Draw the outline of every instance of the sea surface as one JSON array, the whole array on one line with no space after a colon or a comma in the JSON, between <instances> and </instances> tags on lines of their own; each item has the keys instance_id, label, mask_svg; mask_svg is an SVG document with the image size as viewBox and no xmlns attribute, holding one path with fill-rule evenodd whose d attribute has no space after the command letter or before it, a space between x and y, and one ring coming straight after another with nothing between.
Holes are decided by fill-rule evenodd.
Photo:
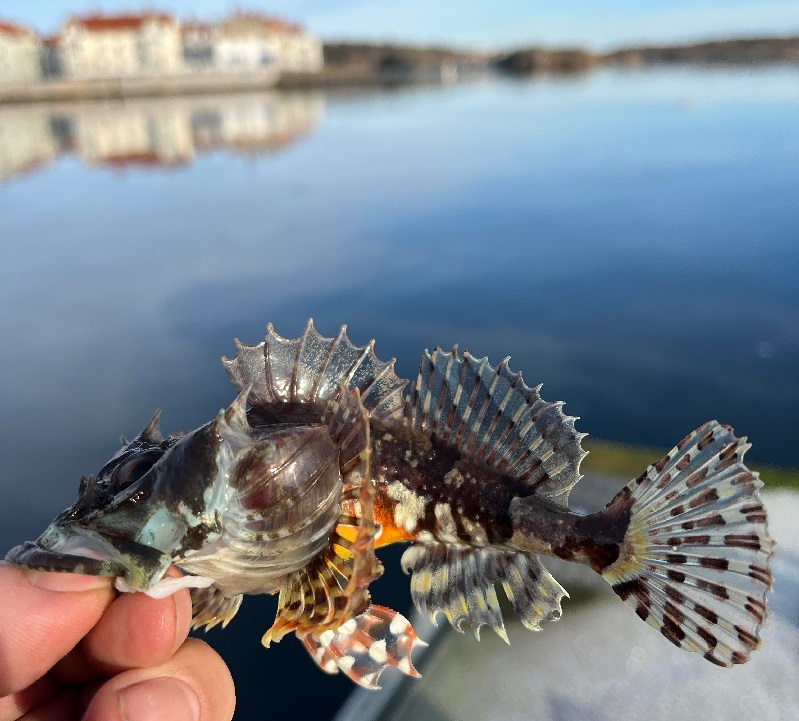
<instances>
[{"instance_id":1,"label":"sea surface","mask_svg":"<svg viewBox=\"0 0 799 721\"><path fill-rule=\"evenodd\" d=\"M354 343L375 338L378 357L396 357L399 375L414 378L422 349L456 344L496 363L508 354L529 384L544 382L543 397L565 400L581 431L606 439L668 447L706 420L716 417L753 441L750 458L760 463L799 467L799 72L795 68L671 69L594 72L587 75L331 93L270 93L0 107L0 456L3 460L0 548L34 537L75 497L79 476L96 471L115 450L120 435L134 436L160 406L165 432L197 427L233 398L219 356L233 354L232 339L259 342L269 320L283 336L298 336L309 316L326 336L345 324ZM348 680L321 675L292 638L264 652L258 641L273 619L274 601L249 598L229 630L208 636L234 666L242 719L286 713L312 718L331 717L349 690ZM393 568L375 592L381 603L408 609L407 587L394 550L384 557Z\"/></svg>"}]
</instances>

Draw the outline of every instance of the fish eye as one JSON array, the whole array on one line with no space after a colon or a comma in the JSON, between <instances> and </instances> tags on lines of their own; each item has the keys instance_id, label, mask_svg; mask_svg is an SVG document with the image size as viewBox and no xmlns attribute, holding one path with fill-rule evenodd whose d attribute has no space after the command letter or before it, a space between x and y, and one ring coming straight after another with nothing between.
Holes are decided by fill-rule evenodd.
<instances>
[{"instance_id":1,"label":"fish eye","mask_svg":"<svg viewBox=\"0 0 799 721\"><path fill-rule=\"evenodd\" d=\"M121 490L133 484L139 480L152 468L155 463L161 456L162 452L148 452L137 456L121 464L114 469L111 479L112 484L115 490Z\"/></svg>"}]
</instances>

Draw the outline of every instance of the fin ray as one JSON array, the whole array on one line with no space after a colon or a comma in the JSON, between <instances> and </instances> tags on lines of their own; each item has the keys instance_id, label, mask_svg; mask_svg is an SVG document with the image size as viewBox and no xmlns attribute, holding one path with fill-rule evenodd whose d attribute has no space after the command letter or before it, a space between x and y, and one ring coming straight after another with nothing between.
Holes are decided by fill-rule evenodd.
<instances>
[{"instance_id":1,"label":"fin ray","mask_svg":"<svg viewBox=\"0 0 799 721\"><path fill-rule=\"evenodd\" d=\"M489 548L477 548L440 543L417 544L408 548L401 559L402 566L406 573L411 572L411 593L413 602L421 613L426 608L428 616L435 623L436 614L443 612L452 626L460 632L464 624L472 628L478 638L481 625L489 625L503 640L508 641L494 585L495 580L500 582L516 613L525 627L532 630L540 630L540 620L557 620L561 616L560 602L566 592L549 573L535 555Z\"/></svg>"},{"instance_id":2,"label":"fin ray","mask_svg":"<svg viewBox=\"0 0 799 721\"><path fill-rule=\"evenodd\" d=\"M374 486L370 474L370 434L369 417L357 388L350 391L342 384L337 395L328 402L323 417L339 450L343 484L341 492L342 501L338 524L331 534L326 550L293 575L280 592L276 621L263 637L263 643L268 646L272 641L279 641L285 634L295 631L301 635L312 629L320 631L336 626L362 611L369 603L368 585L383 572L374 552L375 527L373 513ZM350 541L339 533L338 526L350 524L354 518L357 522L354 540Z\"/></svg>"},{"instance_id":3,"label":"fin ray","mask_svg":"<svg viewBox=\"0 0 799 721\"><path fill-rule=\"evenodd\" d=\"M271 323L267 327L265 340L255 345L248 345L235 341L236 353L233 359L223 358L223 364L234 386L239 392L249 385L253 387L248 401L256 408L268 408L276 404L291 403L308 405L321 412L328 400L336 395L342 382L350 390L361 389L364 406L373 417L387 421L400 418L404 404L402 390L408 382L397 377L394 371L394 360L382 363L374 353L374 340L364 346L356 346L347 338L345 325L333 339L318 334L310 318L302 334L295 339L287 339L276 333Z\"/></svg>"},{"instance_id":4,"label":"fin ray","mask_svg":"<svg viewBox=\"0 0 799 721\"><path fill-rule=\"evenodd\" d=\"M746 662L758 644L772 578L769 567L774 545L767 528L765 510L757 494L762 482L742 462L749 445L744 438L736 438L731 428L711 421L687 436L671 452L622 490L632 498L631 518L619 559L601 572L613 589L637 614L674 644L699 653L716 665L727 666Z\"/></svg>"},{"instance_id":5,"label":"fin ray","mask_svg":"<svg viewBox=\"0 0 799 721\"><path fill-rule=\"evenodd\" d=\"M413 665L411 655L414 648L425 644L418 639L409 621L399 613L381 606L370 605L365 611L349 620L337 628L309 633L302 637L303 645L317 664L326 672L333 674L341 671L357 684L370 689L379 689L378 680L385 668L393 667L410 676L417 677L421 676Z\"/></svg>"},{"instance_id":6,"label":"fin ray","mask_svg":"<svg viewBox=\"0 0 799 721\"><path fill-rule=\"evenodd\" d=\"M461 357L455 347L450 353L436 349L423 355L418 376L406 403L405 422L414 430L456 447L465 455L482 462L500 472L528 482L538 495L551 499L557 506L566 507L569 491L580 478L579 465L585 454L580 443L583 436L575 431L574 418L563 414L560 402L548 403L539 396L540 385L531 389L523 381L520 373L512 373L506 358L494 369L486 358L478 359L466 352Z\"/></svg>"},{"instance_id":7,"label":"fin ray","mask_svg":"<svg viewBox=\"0 0 799 721\"><path fill-rule=\"evenodd\" d=\"M205 588L192 588L190 591L192 603L192 629L203 628L207 631L221 623L224 629L238 611L243 598L242 594L227 597L215 584Z\"/></svg>"}]
</instances>

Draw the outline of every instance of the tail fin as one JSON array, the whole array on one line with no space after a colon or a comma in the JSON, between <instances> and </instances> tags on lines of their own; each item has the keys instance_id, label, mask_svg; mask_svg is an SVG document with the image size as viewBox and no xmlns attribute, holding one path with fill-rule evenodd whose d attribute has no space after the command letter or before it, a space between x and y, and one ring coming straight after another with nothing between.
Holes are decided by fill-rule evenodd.
<instances>
[{"instance_id":1,"label":"tail fin","mask_svg":"<svg viewBox=\"0 0 799 721\"><path fill-rule=\"evenodd\" d=\"M621 491L632 498L631 517L618 560L601 572L616 593L644 620L681 648L703 654L706 659L721 666L745 663L760 641L759 633L766 614L766 600L772 581L769 564L774 544L768 533L765 510L757 494L762 482L743 463L743 455L751 445L735 437L731 428L711 421L689 434L667 455Z\"/></svg>"}]
</instances>

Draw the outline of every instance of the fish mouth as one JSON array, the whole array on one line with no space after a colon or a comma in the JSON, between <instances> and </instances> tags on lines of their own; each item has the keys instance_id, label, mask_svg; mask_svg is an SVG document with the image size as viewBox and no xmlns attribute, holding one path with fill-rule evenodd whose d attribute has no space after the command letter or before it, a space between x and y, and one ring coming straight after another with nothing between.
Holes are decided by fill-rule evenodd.
<instances>
[{"instance_id":1,"label":"fish mouth","mask_svg":"<svg viewBox=\"0 0 799 721\"><path fill-rule=\"evenodd\" d=\"M105 534L78 524L62 525L54 522L35 542L28 541L11 549L6 556L6 560L18 566L35 570L113 577L125 579L126 588L146 590L158 582L172 563L172 558L156 549L125 537Z\"/></svg>"},{"instance_id":2,"label":"fish mouth","mask_svg":"<svg viewBox=\"0 0 799 721\"><path fill-rule=\"evenodd\" d=\"M5 560L18 566L35 570L115 577L124 576L126 572L124 565L112 558L109 553L105 559L91 549L75 545L71 552L65 552L70 544L65 544L65 548L59 550L44 547L37 542L28 541L11 549L5 556Z\"/></svg>"}]
</instances>

